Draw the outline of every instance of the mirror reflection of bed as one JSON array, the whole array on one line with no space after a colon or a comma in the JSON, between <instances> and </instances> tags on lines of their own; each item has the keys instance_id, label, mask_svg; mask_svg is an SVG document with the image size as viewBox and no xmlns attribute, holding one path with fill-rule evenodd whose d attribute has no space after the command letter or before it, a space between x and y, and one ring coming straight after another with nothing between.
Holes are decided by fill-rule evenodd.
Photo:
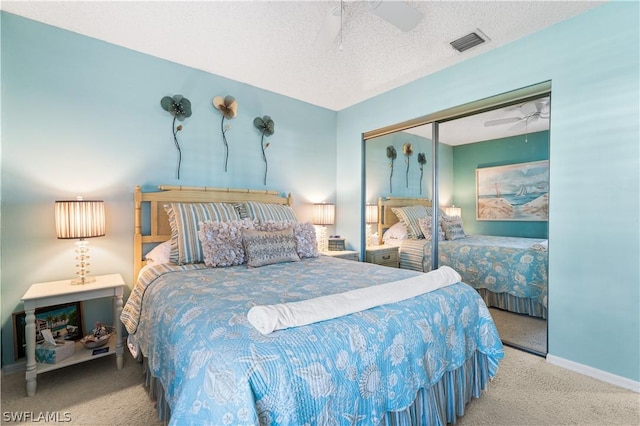
<instances>
[{"instance_id":1,"label":"mirror reflection of bed","mask_svg":"<svg viewBox=\"0 0 640 426\"><path fill-rule=\"evenodd\" d=\"M398 245L401 268L429 270L433 268L432 251L437 251L437 266L448 265L457 270L465 282L477 289L489 306L503 343L543 356L547 354L547 324L546 320L548 257L548 220L482 220L476 216L476 169L549 160L549 132L550 96L544 96L508 105L499 109L439 123L435 154L430 153L433 140L433 124L428 124L395 132L366 140L366 201L369 205L379 198L377 244ZM436 176L439 221L446 217L464 236L453 239L436 237L435 231L431 228L426 231L440 240L436 248L423 234L420 239L407 238L406 228L414 226L419 233L419 224L408 222L417 214L413 210L403 221L391 210L400 204L425 206L428 215L432 215L433 183L432 174ZM419 180L417 159L403 155L402 146L408 141L429 153L427 164L423 166L421 188L415 182ZM392 143L398 152L395 169L399 176L392 180L385 150ZM404 174L407 159L416 169L412 175L410 169L406 183ZM453 205L459 208L448 212L459 217L452 220L444 209ZM433 173L434 156L437 163L437 173ZM522 189L513 181L514 192Z\"/></svg>"}]
</instances>

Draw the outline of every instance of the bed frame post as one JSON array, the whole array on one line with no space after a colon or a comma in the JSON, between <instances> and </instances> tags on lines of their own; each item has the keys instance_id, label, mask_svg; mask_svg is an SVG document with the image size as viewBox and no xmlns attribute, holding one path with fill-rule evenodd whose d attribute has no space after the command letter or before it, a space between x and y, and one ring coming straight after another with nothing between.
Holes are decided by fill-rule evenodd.
<instances>
[{"instance_id":1,"label":"bed frame post","mask_svg":"<svg viewBox=\"0 0 640 426\"><path fill-rule=\"evenodd\" d=\"M142 232L141 217L142 213L141 209L142 201L142 194L140 186L136 186L134 193L134 248L133 252L134 258L133 285L136 283L138 274L142 266Z\"/></svg>"}]
</instances>

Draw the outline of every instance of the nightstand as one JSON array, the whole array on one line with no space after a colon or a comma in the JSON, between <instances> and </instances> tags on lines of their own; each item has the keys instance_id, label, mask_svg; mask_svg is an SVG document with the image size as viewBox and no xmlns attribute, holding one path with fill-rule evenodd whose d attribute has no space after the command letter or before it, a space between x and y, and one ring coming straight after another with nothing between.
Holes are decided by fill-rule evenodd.
<instances>
[{"instance_id":1,"label":"nightstand","mask_svg":"<svg viewBox=\"0 0 640 426\"><path fill-rule=\"evenodd\" d=\"M33 284L22 298L24 306L26 324L25 328L26 350L27 365L25 374L27 395L32 397L36 392L38 374L109 355L116 354L116 369L123 369L123 354L122 325L120 320L123 304L123 292L125 284L120 274L112 274L110 275L96 276L94 281L81 285L72 285L70 280L66 280ZM80 342L75 342L75 352L73 356L53 364L43 363L37 363L35 357L36 334L35 317L35 309L59 304L76 302L112 296L114 309L113 320L116 331L115 343L113 337L106 347L108 351L86 349Z\"/></svg>"},{"instance_id":2,"label":"nightstand","mask_svg":"<svg viewBox=\"0 0 640 426\"><path fill-rule=\"evenodd\" d=\"M350 250L341 250L337 251L323 251L318 254L322 255L334 257L348 260L359 261L359 252Z\"/></svg>"},{"instance_id":3,"label":"nightstand","mask_svg":"<svg viewBox=\"0 0 640 426\"><path fill-rule=\"evenodd\" d=\"M395 267L399 267L399 248L396 246L379 245L381 246L370 246L366 248L366 253L365 262L372 263L384 266Z\"/></svg>"}]
</instances>

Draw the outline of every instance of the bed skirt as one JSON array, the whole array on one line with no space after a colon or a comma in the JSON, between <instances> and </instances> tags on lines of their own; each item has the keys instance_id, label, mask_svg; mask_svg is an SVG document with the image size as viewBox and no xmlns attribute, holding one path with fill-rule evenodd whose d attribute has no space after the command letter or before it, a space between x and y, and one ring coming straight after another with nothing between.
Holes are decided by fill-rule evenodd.
<instances>
[{"instance_id":1,"label":"bed skirt","mask_svg":"<svg viewBox=\"0 0 640 426\"><path fill-rule=\"evenodd\" d=\"M517 297L507 293L495 293L483 288L476 289L483 299L487 307L495 307L503 310L545 319L547 318L547 308L536 300Z\"/></svg>"},{"instance_id":2,"label":"bed skirt","mask_svg":"<svg viewBox=\"0 0 640 426\"><path fill-rule=\"evenodd\" d=\"M419 389L415 400L410 406L401 411L386 413L380 423L381 426L414 426L418 425L443 426L456 423L457 418L463 416L465 407L473 397L479 398L482 391L487 388L489 380L489 367L486 355L476 351L462 366L455 370L446 372L438 382L428 389ZM145 356L143 363L145 382L150 398L155 402L156 410L158 417L165 425L169 423L170 409L164 396L164 390L161 382L152 376Z\"/></svg>"}]
</instances>

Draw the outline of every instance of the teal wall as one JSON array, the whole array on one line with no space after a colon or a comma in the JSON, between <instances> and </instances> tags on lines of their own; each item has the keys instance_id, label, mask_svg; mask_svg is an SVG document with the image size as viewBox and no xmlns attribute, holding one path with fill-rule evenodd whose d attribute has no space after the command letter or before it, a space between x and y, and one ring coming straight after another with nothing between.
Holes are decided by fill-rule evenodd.
<instances>
[{"instance_id":1,"label":"teal wall","mask_svg":"<svg viewBox=\"0 0 640 426\"><path fill-rule=\"evenodd\" d=\"M526 138L522 135L456 146L453 147L453 204L461 208L465 232L475 234L541 238L548 238L548 222L544 221L476 221L476 169L480 168L530 162L549 159L549 131L528 134Z\"/></svg>"},{"instance_id":2,"label":"teal wall","mask_svg":"<svg viewBox=\"0 0 640 426\"><path fill-rule=\"evenodd\" d=\"M366 181L367 203L376 203L378 198L390 196L402 197L406 196L431 198L432 176L431 167L433 163L431 141L426 138L417 135L404 132L398 132L372 139L366 142L366 166L367 176ZM391 169L390 165L391 161L387 156L387 146L394 146L398 155L393 164L393 175L390 177ZM417 160L418 153L425 153L427 160L427 164L423 166L422 185L420 183L421 179L420 166ZM403 153L403 147L404 143L411 143L413 150L413 154L407 158ZM409 168L407 172L407 160Z\"/></svg>"},{"instance_id":3,"label":"teal wall","mask_svg":"<svg viewBox=\"0 0 640 426\"><path fill-rule=\"evenodd\" d=\"M22 309L21 297L32 283L70 278L75 274L73 243L55 238L53 219L54 200L80 196L105 200L107 236L90 240L92 274L121 273L130 287L132 282L133 189L138 184L149 190L159 184L172 184L280 190L293 193L295 210L303 221L311 218L309 203L335 200L336 176L336 139L337 113L264 90L2 12L1 17L2 107L1 231L2 365L13 362L11 313ZM192 101L193 115L182 123L184 128L179 134L183 155L181 180L175 178L176 153L171 134L171 115L160 107L161 97L180 93ZM233 128L227 133L230 146L228 173L222 171L223 145L220 133L221 116L212 105L213 96L234 95L239 104L238 117L227 121ZM263 167L259 134L252 124L254 117L268 114L275 120L275 134L268 139L269 174L266 188L262 182ZM111 319L110 302L98 301L85 305L85 324Z\"/></svg>"},{"instance_id":4,"label":"teal wall","mask_svg":"<svg viewBox=\"0 0 640 426\"><path fill-rule=\"evenodd\" d=\"M362 133L544 81L551 81L553 99L550 133L549 307L549 353L553 356L637 382L640 378L640 231L639 223L640 191L639 107L640 103L640 3L612 1L573 18L358 104L339 112L337 119L337 172L338 232L349 240L357 241L361 222L360 151Z\"/></svg>"}]
</instances>

